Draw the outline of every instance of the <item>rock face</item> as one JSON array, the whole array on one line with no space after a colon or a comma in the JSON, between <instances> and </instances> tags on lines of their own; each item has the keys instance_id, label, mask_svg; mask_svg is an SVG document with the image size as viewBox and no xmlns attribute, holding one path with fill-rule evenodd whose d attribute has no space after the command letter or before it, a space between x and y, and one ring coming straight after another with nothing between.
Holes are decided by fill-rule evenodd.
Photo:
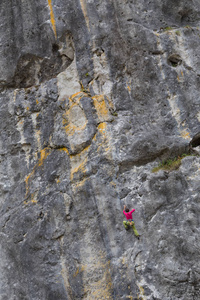
<instances>
[{"instance_id":1,"label":"rock face","mask_svg":"<svg viewBox=\"0 0 200 300\"><path fill-rule=\"evenodd\" d=\"M171 172L161 170L155 174L151 171L160 161L191 153L191 148L200 146L200 0L185 1L164 0L140 1L49 0L9 1L1 0L0 7L1 32L0 55L0 123L0 187L0 227L0 300L132 299L155 300L198 300L200 293L200 256L199 252L200 214L200 156L189 156L183 158L180 168ZM135 208L134 220L141 237L138 241L132 231L125 231L122 222L124 218L122 211L124 204Z\"/></svg>"}]
</instances>

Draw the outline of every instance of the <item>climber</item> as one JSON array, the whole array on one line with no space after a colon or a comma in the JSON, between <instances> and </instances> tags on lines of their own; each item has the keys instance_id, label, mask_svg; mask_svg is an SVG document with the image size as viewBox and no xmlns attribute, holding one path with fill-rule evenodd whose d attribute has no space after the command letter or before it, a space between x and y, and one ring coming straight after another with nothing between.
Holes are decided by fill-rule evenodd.
<instances>
[{"instance_id":1,"label":"climber","mask_svg":"<svg viewBox=\"0 0 200 300\"><path fill-rule=\"evenodd\" d=\"M124 205L124 209L123 212L126 217L127 221L123 221L123 224L126 230L128 230L130 227L131 226L134 232L135 235L139 240L140 236L137 231L135 227L135 224L132 218L132 214L135 210L136 209L132 209L130 212L129 209L125 206L127 205Z\"/></svg>"}]
</instances>

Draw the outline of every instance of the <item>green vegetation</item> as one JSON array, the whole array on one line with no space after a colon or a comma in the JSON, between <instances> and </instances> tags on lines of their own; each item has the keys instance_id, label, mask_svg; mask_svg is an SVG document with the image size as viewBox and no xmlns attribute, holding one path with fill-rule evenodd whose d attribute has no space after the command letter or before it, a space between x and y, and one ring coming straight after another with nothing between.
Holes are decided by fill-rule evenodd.
<instances>
[{"instance_id":1,"label":"green vegetation","mask_svg":"<svg viewBox=\"0 0 200 300\"><path fill-rule=\"evenodd\" d=\"M85 76L88 77L89 75L89 73L86 73Z\"/></svg>"},{"instance_id":2,"label":"green vegetation","mask_svg":"<svg viewBox=\"0 0 200 300\"><path fill-rule=\"evenodd\" d=\"M168 26L164 28L164 31L168 31L174 29L172 27Z\"/></svg>"},{"instance_id":3,"label":"green vegetation","mask_svg":"<svg viewBox=\"0 0 200 300\"><path fill-rule=\"evenodd\" d=\"M175 31L176 35L180 36L181 34L179 30Z\"/></svg>"},{"instance_id":4,"label":"green vegetation","mask_svg":"<svg viewBox=\"0 0 200 300\"><path fill-rule=\"evenodd\" d=\"M118 113L115 111L110 113L114 116L118 116Z\"/></svg>"},{"instance_id":5,"label":"green vegetation","mask_svg":"<svg viewBox=\"0 0 200 300\"><path fill-rule=\"evenodd\" d=\"M178 65L178 63L176 62L171 62L172 67L177 67Z\"/></svg>"},{"instance_id":6,"label":"green vegetation","mask_svg":"<svg viewBox=\"0 0 200 300\"><path fill-rule=\"evenodd\" d=\"M89 89L86 89L83 85L82 81L79 81L79 83L81 87L80 91L81 89L81 92L87 93L85 94L89 94L87 95L91 97L91 95Z\"/></svg>"},{"instance_id":7,"label":"green vegetation","mask_svg":"<svg viewBox=\"0 0 200 300\"><path fill-rule=\"evenodd\" d=\"M152 171L154 173L159 171L160 170L165 170L170 172L171 171L175 170L179 168L181 164L181 161L184 157L189 156L197 156L193 154L183 154L180 156L176 157L173 159L168 159L161 162L160 162L158 166L153 168Z\"/></svg>"}]
</instances>

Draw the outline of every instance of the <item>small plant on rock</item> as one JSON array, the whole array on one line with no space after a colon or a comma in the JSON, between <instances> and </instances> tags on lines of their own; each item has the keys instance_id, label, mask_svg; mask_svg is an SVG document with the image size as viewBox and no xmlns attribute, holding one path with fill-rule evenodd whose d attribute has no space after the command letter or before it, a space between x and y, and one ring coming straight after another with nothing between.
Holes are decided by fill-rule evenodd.
<instances>
[{"instance_id":1,"label":"small plant on rock","mask_svg":"<svg viewBox=\"0 0 200 300\"><path fill-rule=\"evenodd\" d=\"M115 111L114 111L110 113L114 116L118 116L118 113Z\"/></svg>"},{"instance_id":2,"label":"small plant on rock","mask_svg":"<svg viewBox=\"0 0 200 300\"><path fill-rule=\"evenodd\" d=\"M183 26L188 29L192 29L193 28L189 25L185 25L187 26Z\"/></svg>"},{"instance_id":3,"label":"small plant on rock","mask_svg":"<svg viewBox=\"0 0 200 300\"><path fill-rule=\"evenodd\" d=\"M179 64L175 62L171 62L171 66L173 67L177 67L178 65Z\"/></svg>"},{"instance_id":4,"label":"small plant on rock","mask_svg":"<svg viewBox=\"0 0 200 300\"><path fill-rule=\"evenodd\" d=\"M172 27L170 26L168 26L164 28L164 31L167 31L172 30Z\"/></svg>"},{"instance_id":5,"label":"small plant on rock","mask_svg":"<svg viewBox=\"0 0 200 300\"><path fill-rule=\"evenodd\" d=\"M181 161L184 157L189 156L194 156L196 155L187 154L183 154L180 156L176 157L172 159L171 158L163 161L159 163L159 165L158 166L153 168L152 171L154 173L159 171L160 170L170 171L168 172L175 170L179 168L181 164Z\"/></svg>"}]
</instances>

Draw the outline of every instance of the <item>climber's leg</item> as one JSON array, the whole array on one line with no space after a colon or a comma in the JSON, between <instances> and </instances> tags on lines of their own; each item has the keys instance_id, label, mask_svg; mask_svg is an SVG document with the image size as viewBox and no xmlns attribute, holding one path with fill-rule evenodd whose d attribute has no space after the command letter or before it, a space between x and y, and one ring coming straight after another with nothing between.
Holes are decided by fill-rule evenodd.
<instances>
[{"instance_id":1,"label":"climber's leg","mask_svg":"<svg viewBox=\"0 0 200 300\"><path fill-rule=\"evenodd\" d=\"M131 226L133 230L136 237L139 237L139 232L138 234L137 230L135 226L135 224L132 220L131 225Z\"/></svg>"},{"instance_id":2,"label":"climber's leg","mask_svg":"<svg viewBox=\"0 0 200 300\"><path fill-rule=\"evenodd\" d=\"M129 228L129 225L130 223L126 221L123 221L123 224L126 230L130 229Z\"/></svg>"}]
</instances>

